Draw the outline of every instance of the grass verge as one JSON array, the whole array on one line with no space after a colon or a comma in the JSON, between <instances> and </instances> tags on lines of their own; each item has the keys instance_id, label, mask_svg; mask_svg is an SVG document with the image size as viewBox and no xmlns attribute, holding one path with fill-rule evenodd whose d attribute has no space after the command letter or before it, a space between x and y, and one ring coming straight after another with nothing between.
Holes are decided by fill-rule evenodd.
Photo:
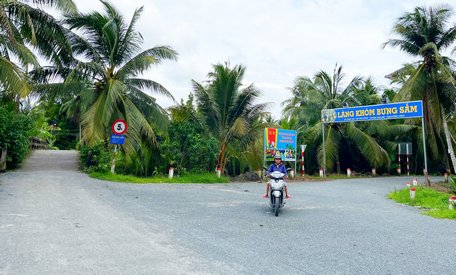
<instances>
[{"instance_id":1,"label":"grass verge","mask_svg":"<svg viewBox=\"0 0 456 275\"><path fill-rule=\"evenodd\" d=\"M228 183L230 178L223 176L219 179L216 174L207 173L199 174L192 174L176 177L170 178L163 176L147 177L143 178L130 175L122 175L118 174L94 172L90 173L90 177L102 180L117 182L130 183L141 184L164 183L177 183L181 184L190 183L204 183L208 184L215 183Z\"/></svg>"},{"instance_id":2,"label":"grass verge","mask_svg":"<svg viewBox=\"0 0 456 275\"><path fill-rule=\"evenodd\" d=\"M410 192L408 188L401 190L397 190L389 194L387 197L399 203L406 204L412 206L419 206L422 210L424 214L437 218L448 219L452 219L456 220L456 210L448 210L448 200L451 194L436 191L432 189L421 187L416 188L415 200L410 199Z\"/></svg>"}]
</instances>

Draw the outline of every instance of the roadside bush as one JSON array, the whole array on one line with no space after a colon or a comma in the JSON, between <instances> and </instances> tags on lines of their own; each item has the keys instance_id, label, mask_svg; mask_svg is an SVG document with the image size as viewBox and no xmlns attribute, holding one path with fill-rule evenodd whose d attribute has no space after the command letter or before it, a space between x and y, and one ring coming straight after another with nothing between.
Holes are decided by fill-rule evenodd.
<instances>
[{"instance_id":1,"label":"roadside bush","mask_svg":"<svg viewBox=\"0 0 456 275\"><path fill-rule=\"evenodd\" d=\"M80 156L81 166L83 170L89 173L96 172L107 172L110 168L110 164L112 156L111 151L107 149L102 141L100 141L95 144L91 146L87 146L83 145L80 148Z\"/></svg>"},{"instance_id":2,"label":"roadside bush","mask_svg":"<svg viewBox=\"0 0 456 275\"><path fill-rule=\"evenodd\" d=\"M169 138L161 144L162 151L165 159L169 162L169 166L177 168L180 174L184 174L187 172L206 172L214 170L218 147L217 140L205 133L201 127L196 123L190 120L184 120L182 121L172 122L169 129Z\"/></svg>"},{"instance_id":3,"label":"roadside bush","mask_svg":"<svg viewBox=\"0 0 456 275\"><path fill-rule=\"evenodd\" d=\"M26 115L16 112L4 105L0 107L0 148L7 148L7 168L15 168L19 166L25 158L29 150L29 134L32 128L32 122Z\"/></svg>"}]
</instances>

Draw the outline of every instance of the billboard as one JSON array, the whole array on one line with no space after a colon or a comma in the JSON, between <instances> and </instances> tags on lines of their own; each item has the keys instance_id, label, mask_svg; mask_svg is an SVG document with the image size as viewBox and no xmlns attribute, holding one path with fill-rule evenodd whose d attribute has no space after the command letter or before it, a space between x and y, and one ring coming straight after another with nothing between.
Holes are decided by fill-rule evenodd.
<instances>
[{"instance_id":1,"label":"billboard","mask_svg":"<svg viewBox=\"0 0 456 275\"><path fill-rule=\"evenodd\" d=\"M351 122L356 121L364 121L379 120L396 119L419 118L423 117L423 110L422 101L413 101L409 102L404 102L385 104L363 106L331 109L325 109L321 111L321 118L323 123Z\"/></svg>"},{"instance_id":2,"label":"billboard","mask_svg":"<svg viewBox=\"0 0 456 275\"><path fill-rule=\"evenodd\" d=\"M292 130L288 130L273 128L265 128L264 139L264 145L265 159L268 161L272 161L276 151L280 151L282 155L282 160L287 161L296 161L297 145L297 135L296 131Z\"/></svg>"}]
</instances>

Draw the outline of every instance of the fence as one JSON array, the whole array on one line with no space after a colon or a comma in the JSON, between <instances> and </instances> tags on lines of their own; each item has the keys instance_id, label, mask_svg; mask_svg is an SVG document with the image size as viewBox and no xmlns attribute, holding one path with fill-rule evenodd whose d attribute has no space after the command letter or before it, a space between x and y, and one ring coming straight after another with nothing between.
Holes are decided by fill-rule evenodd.
<instances>
[{"instance_id":1,"label":"fence","mask_svg":"<svg viewBox=\"0 0 456 275\"><path fill-rule=\"evenodd\" d=\"M33 138L30 138L29 147L31 149L48 149L48 142L45 140L40 139L35 137L31 137Z\"/></svg>"}]
</instances>

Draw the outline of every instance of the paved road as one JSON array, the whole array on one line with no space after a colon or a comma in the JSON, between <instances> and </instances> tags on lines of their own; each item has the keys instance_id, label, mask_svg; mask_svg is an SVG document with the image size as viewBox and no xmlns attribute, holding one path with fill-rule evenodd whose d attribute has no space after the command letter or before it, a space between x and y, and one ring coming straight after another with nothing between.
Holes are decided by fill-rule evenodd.
<instances>
[{"instance_id":1,"label":"paved road","mask_svg":"<svg viewBox=\"0 0 456 275\"><path fill-rule=\"evenodd\" d=\"M0 274L265 274L454 274L456 250L456 221L438 220L420 214L417 209L397 204L385 198L387 192L403 186L407 178L385 178L346 180L318 183L289 183L293 198L277 218L271 214L265 200L260 197L265 186L254 183L239 183L212 185L140 185L113 183L95 180L77 171L77 156L75 152L53 151L36 151L21 170L0 175Z\"/></svg>"}]
</instances>

